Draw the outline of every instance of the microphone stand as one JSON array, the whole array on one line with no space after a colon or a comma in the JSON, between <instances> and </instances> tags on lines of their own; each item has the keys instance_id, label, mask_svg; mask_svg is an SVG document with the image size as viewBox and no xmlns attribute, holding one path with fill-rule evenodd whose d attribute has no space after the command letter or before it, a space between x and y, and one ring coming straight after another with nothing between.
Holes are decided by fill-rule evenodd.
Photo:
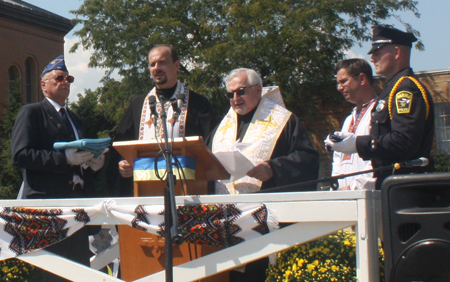
<instances>
[{"instance_id":1,"label":"microphone stand","mask_svg":"<svg viewBox=\"0 0 450 282\"><path fill-rule=\"evenodd\" d=\"M255 193L265 193L286 192L290 192L303 191L298 188L310 185L316 184L321 182L325 182L330 183L330 187L334 190L338 189L338 184L337 180L352 176L368 173L386 170L391 169L398 169L398 163L390 165L381 167L374 169L362 171L346 174L342 174L334 176L322 177L324 178L303 182L277 187L268 189L260 190Z\"/></svg>"},{"instance_id":2,"label":"microphone stand","mask_svg":"<svg viewBox=\"0 0 450 282\"><path fill-rule=\"evenodd\" d=\"M160 95L160 100L162 105L160 115L162 122L165 144L164 156L166 163L167 181L168 187L164 187L164 195L165 217L164 217L166 229L165 238L165 255L166 277L166 282L173 282L173 244L180 245L184 242L181 233L178 223L175 198L175 177L173 174L172 164L173 154L169 147L168 131L166 122L167 120L167 116L164 105L165 103L164 96Z\"/></svg>"}]
</instances>

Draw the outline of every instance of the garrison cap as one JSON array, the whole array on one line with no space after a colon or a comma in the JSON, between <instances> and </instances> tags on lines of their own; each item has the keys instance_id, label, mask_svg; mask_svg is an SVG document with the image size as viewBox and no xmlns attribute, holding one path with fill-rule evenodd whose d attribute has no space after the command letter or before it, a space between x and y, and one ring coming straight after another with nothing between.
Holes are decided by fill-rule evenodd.
<instances>
[{"instance_id":1,"label":"garrison cap","mask_svg":"<svg viewBox=\"0 0 450 282\"><path fill-rule=\"evenodd\" d=\"M380 25L376 25L372 27L372 47L368 53L371 54L375 51L387 44L395 44L407 46L411 48L413 42L417 41L417 39L413 33L408 32L404 32L400 30Z\"/></svg>"},{"instance_id":2,"label":"garrison cap","mask_svg":"<svg viewBox=\"0 0 450 282\"><path fill-rule=\"evenodd\" d=\"M54 70L60 70L68 72L68 71L65 64L64 57L63 55L60 55L48 64L44 69L41 75L42 78L46 73L51 71Z\"/></svg>"}]
</instances>

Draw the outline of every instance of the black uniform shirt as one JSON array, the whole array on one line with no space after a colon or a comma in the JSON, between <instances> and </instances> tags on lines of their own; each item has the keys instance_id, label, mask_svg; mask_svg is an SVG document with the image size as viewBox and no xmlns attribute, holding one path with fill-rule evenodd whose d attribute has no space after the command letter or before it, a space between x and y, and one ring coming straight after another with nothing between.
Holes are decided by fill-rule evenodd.
<instances>
[{"instance_id":1,"label":"black uniform shirt","mask_svg":"<svg viewBox=\"0 0 450 282\"><path fill-rule=\"evenodd\" d=\"M415 82L408 78L403 79L397 86L394 94L390 95L392 90L400 79L405 76L415 77L413 71L410 67L399 72L388 82L383 90L380 94L378 103L372 113L372 117L370 135L366 136L358 136L356 144L359 156L365 160L371 159L374 168L378 168L384 166L388 166L394 163L406 161L423 157L430 159L430 155L434 133L434 107L431 95L424 86L420 84L426 95L424 95ZM375 173L377 180L377 189L381 188L381 182L393 172L390 170L385 170ZM432 164L423 168L402 169L395 174L431 171L433 167Z\"/></svg>"}]
</instances>

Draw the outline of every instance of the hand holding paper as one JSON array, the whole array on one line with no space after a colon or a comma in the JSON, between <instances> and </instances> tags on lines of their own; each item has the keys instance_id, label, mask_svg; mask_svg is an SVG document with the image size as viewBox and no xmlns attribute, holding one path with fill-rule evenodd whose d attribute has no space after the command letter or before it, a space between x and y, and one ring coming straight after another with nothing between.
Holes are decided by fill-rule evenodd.
<instances>
[{"instance_id":1,"label":"hand holding paper","mask_svg":"<svg viewBox=\"0 0 450 282\"><path fill-rule=\"evenodd\" d=\"M269 163L268 163L264 161L258 164L253 168L247 172L247 176L252 177L264 182L265 181L269 180L273 175L273 173Z\"/></svg>"},{"instance_id":2,"label":"hand holding paper","mask_svg":"<svg viewBox=\"0 0 450 282\"><path fill-rule=\"evenodd\" d=\"M233 146L232 151L224 152L218 152L214 153L214 154L224 167L230 175L230 181L235 181L247 175L247 172L251 170L255 166L251 162L246 156L242 154L241 150L245 149L249 144L237 142Z\"/></svg>"}]
</instances>

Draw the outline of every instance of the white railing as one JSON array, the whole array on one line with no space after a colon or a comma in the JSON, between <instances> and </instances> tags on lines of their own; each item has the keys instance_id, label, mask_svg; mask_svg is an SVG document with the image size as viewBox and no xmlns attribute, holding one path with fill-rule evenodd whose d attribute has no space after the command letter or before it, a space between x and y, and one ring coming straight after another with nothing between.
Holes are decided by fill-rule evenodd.
<instances>
[{"instance_id":1,"label":"white railing","mask_svg":"<svg viewBox=\"0 0 450 282\"><path fill-rule=\"evenodd\" d=\"M238 266L283 250L295 245L303 243L347 227L355 225L356 239L357 279L361 282L379 281L378 244L381 222L380 201L381 195L379 191L338 191L334 192L312 192L257 194L194 196L176 196L177 205L211 204L216 203L264 203L270 209L275 210L279 222L287 222L296 223L274 232L183 264L173 267L173 280L179 282L197 280ZM100 254L98 259L91 264L92 268L81 265L43 250L20 256L19 259L49 271L73 281L88 282L124 281L95 270L118 257L118 246L116 245ZM5 207L66 208L85 207L92 207L107 199L97 198L89 199L41 200L0 200L0 206ZM138 198L112 198L118 205L164 205L163 197L140 197ZM108 224L124 224L115 219L104 215L96 217L89 223L93 225ZM162 271L134 281L165 281L165 272Z\"/></svg>"}]
</instances>

